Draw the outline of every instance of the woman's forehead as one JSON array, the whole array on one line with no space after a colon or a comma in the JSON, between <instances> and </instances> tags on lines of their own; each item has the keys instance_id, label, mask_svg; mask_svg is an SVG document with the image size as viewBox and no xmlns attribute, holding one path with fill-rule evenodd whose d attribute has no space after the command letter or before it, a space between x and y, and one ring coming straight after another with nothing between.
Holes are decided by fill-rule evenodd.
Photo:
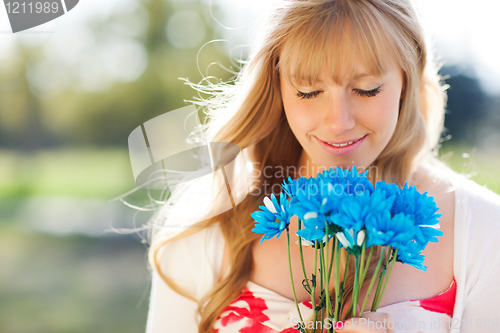
<instances>
[{"instance_id":1,"label":"woman's forehead","mask_svg":"<svg viewBox=\"0 0 500 333\"><path fill-rule=\"evenodd\" d=\"M314 82L321 83L331 83L333 82L340 85L349 83L359 81L363 79L378 78L384 77L389 71L398 69L398 66L394 66L393 68L386 68L384 71L376 72L365 69L367 67L360 63L356 67L356 69L351 76L345 75L329 75L331 72L328 67L328 65L324 65L320 70L319 74L314 78ZM298 84L302 83L304 80L303 75L301 81L301 75L298 75L293 72L290 72L290 77L293 83ZM338 77L342 78L338 82L334 79Z\"/></svg>"},{"instance_id":2,"label":"woman's forehead","mask_svg":"<svg viewBox=\"0 0 500 333\"><path fill-rule=\"evenodd\" d=\"M283 40L280 48L279 61L280 72L291 83L292 79L297 82L305 82L310 83L317 82L321 73L327 71L329 76L335 83L340 84L354 80L356 76L366 73L369 75L379 77L395 66L402 67L401 58L389 31L385 31L378 23L365 24L358 20L353 21L345 17L331 21L325 20L320 26L316 23L308 22L298 27L292 28Z\"/></svg>"},{"instance_id":3,"label":"woman's forehead","mask_svg":"<svg viewBox=\"0 0 500 333\"><path fill-rule=\"evenodd\" d=\"M364 79L377 78L381 78L391 71L399 70L400 66L388 56L378 61L368 61L361 57L357 57L354 51L352 56L349 60L343 61L332 61L326 57L321 63L302 57L294 56L288 61L280 62L280 73L291 85L298 85L320 83L329 83L333 82L339 85L344 85Z\"/></svg>"}]
</instances>

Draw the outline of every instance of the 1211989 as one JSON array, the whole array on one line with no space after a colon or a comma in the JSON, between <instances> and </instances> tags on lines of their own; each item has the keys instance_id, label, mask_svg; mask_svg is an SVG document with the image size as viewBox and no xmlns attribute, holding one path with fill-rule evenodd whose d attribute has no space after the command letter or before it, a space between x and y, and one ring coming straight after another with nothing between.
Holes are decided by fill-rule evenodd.
<instances>
[{"instance_id":1,"label":"1211989","mask_svg":"<svg viewBox=\"0 0 500 333\"><path fill-rule=\"evenodd\" d=\"M6 9L9 14L14 13L12 14L20 13L18 14L25 13L57 13L59 10L59 6L58 2L34 2L36 3L30 2L29 3L23 2L6 2Z\"/></svg>"}]
</instances>

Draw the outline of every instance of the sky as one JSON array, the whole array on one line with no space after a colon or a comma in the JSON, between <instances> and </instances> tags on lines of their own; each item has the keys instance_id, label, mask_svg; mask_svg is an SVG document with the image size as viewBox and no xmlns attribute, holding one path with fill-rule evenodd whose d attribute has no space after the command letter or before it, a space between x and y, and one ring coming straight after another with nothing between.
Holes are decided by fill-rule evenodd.
<instances>
[{"instance_id":1,"label":"sky","mask_svg":"<svg viewBox=\"0 0 500 333\"><path fill-rule=\"evenodd\" d=\"M414 0L426 31L434 42L436 52L444 64L469 64L479 78L485 90L490 93L500 93L500 45L499 41L500 23L498 16L500 9L500 0L477 0L473 2L462 0ZM80 46L84 49L85 42L91 42L82 27L89 18L98 17L102 19L113 13L122 12L126 15L139 4L142 0L81 0L76 7L65 15L55 20L21 33L12 34L4 5L0 3L0 63L15 52L15 46L17 42L40 44L47 44L47 54L56 54L55 58L70 62L77 54L64 55L63 41L69 39L68 31L79 31L82 40ZM219 5L223 13L214 10L211 18L219 24L221 37L237 42L229 47L235 47L241 44L241 35L246 36L251 42L259 28L259 19L273 0L203 0L213 5ZM128 62L133 62L137 58L135 71L129 70L123 79L118 76L125 70L114 64L115 68L109 68L109 75L116 75L119 79L128 80L135 79L145 66L143 53L138 45L120 43L116 43L117 47L107 47L111 50L130 50L131 58ZM96 86L92 81L106 82L103 78L95 74L97 63L107 56L104 54L98 59L89 55L81 71L83 76L94 73L95 81L90 78L82 79L82 86ZM144 29L138 22L131 29ZM190 2L190 0L176 0L180 3ZM71 42L80 43L75 37ZM105 89L108 85L103 84L100 88ZM92 71L92 62L96 65Z\"/></svg>"}]
</instances>

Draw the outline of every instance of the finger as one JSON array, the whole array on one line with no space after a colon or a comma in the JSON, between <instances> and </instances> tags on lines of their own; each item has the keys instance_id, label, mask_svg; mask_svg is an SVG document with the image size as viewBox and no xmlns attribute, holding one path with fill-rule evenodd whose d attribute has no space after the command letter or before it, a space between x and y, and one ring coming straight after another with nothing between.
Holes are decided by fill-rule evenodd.
<instances>
[{"instance_id":1,"label":"finger","mask_svg":"<svg viewBox=\"0 0 500 333\"><path fill-rule=\"evenodd\" d=\"M340 333L394 333L394 324L390 315L383 313L371 312L365 314L361 317L351 318L345 321L340 322L336 322L335 329Z\"/></svg>"},{"instance_id":2,"label":"finger","mask_svg":"<svg viewBox=\"0 0 500 333\"><path fill-rule=\"evenodd\" d=\"M367 312L362 315L362 318L365 318L371 321L376 323L374 324L381 323L382 325L385 330L384 332L390 333L394 333L394 324L395 324L390 314L385 313L381 312Z\"/></svg>"}]
</instances>

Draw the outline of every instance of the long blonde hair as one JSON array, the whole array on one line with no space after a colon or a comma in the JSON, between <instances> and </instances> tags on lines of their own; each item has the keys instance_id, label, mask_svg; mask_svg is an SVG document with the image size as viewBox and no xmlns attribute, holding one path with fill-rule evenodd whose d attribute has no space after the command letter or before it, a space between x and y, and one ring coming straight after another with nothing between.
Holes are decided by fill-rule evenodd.
<instances>
[{"instance_id":1,"label":"long blonde hair","mask_svg":"<svg viewBox=\"0 0 500 333\"><path fill-rule=\"evenodd\" d=\"M250 215L262 202L264 195L262 170L266 166L285 169L297 165L302 149L286 121L280 91L280 79L290 80L293 72L294 77L311 82L316 80L323 63L329 62L333 78L337 81L355 74L356 64L360 62L373 74L382 74L390 61L397 62L404 73L404 86L401 98L399 119L393 136L383 151L372 164L378 172L369 174L372 182L383 180L402 185L408 180L418 162L429 155L438 146L443 124L446 97L437 68L430 55L429 46L410 0L289 0L280 2L270 18L259 44L232 84L191 84L192 87L212 96L195 102L205 110L207 120L200 132L192 134L208 141L234 143L247 153L248 159L259 166L259 179L252 183L251 193L233 209L198 223L201 229L219 223L230 253L230 271L216 283L212 291L197 301L200 318L199 332L212 332L214 323L224 308L238 297L243 287L248 283L253 266L252 247L259 235L252 233L254 222ZM198 230L191 228L170 239L153 238L149 254L151 266L160 272L158 251L167 241L174 241ZM181 194L174 192L162 208L163 216L180 203ZM283 176L275 174L265 179L272 188L283 181ZM166 283L188 298L187 293L176 286L174 282L164 277ZM190 197L197 194L192 185ZM295 66L292 70L292 59L298 59ZM293 172L285 176L296 177ZM164 221L156 214L157 221Z\"/></svg>"}]
</instances>

